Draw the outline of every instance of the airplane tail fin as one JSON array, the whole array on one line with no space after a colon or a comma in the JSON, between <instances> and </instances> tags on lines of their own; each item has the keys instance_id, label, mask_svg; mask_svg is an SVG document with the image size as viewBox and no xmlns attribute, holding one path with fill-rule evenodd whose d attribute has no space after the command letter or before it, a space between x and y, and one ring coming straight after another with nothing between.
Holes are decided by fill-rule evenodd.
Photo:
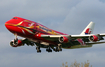
<instances>
[{"instance_id":1,"label":"airplane tail fin","mask_svg":"<svg viewBox=\"0 0 105 67\"><path fill-rule=\"evenodd\" d=\"M92 34L94 29L95 23L94 22L90 22L86 28L84 29L80 35Z\"/></svg>"}]
</instances>

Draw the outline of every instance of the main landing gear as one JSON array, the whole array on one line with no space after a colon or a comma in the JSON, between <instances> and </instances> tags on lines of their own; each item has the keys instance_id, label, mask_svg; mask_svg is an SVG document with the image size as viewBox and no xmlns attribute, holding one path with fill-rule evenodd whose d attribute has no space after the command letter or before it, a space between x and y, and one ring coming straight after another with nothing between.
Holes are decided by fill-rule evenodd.
<instances>
[{"instance_id":1,"label":"main landing gear","mask_svg":"<svg viewBox=\"0 0 105 67\"><path fill-rule=\"evenodd\" d=\"M49 46L47 46L46 51L48 52L52 52L52 50L56 52L62 51L61 44L57 44L59 45L55 47ZM37 53L41 53L40 46L38 46L36 47Z\"/></svg>"},{"instance_id":2,"label":"main landing gear","mask_svg":"<svg viewBox=\"0 0 105 67\"><path fill-rule=\"evenodd\" d=\"M37 53L41 53L40 46L38 46L36 47Z\"/></svg>"},{"instance_id":3,"label":"main landing gear","mask_svg":"<svg viewBox=\"0 0 105 67\"><path fill-rule=\"evenodd\" d=\"M36 47L37 53L41 53L40 46L38 46ZM48 52L52 52L51 48L49 47L45 50Z\"/></svg>"},{"instance_id":4,"label":"main landing gear","mask_svg":"<svg viewBox=\"0 0 105 67\"><path fill-rule=\"evenodd\" d=\"M54 48L54 47L49 46L46 50L48 52L52 52L52 49L56 52L62 51L61 44L58 44L58 46Z\"/></svg>"},{"instance_id":5,"label":"main landing gear","mask_svg":"<svg viewBox=\"0 0 105 67\"><path fill-rule=\"evenodd\" d=\"M45 50L48 52L52 52L51 48L56 52L62 51L61 44L58 44L58 46L54 48L55 47L50 47L50 46Z\"/></svg>"},{"instance_id":6,"label":"main landing gear","mask_svg":"<svg viewBox=\"0 0 105 67\"><path fill-rule=\"evenodd\" d=\"M45 50L48 52L52 52L51 47L49 47Z\"/></svg>"},{"instance_id":7,"label":"main landing gear","mask_svg":"<svg viewBox=\"0 0 105 67\"><path fill-rule=\"evenodd\" d=\"M57 48L56 46L55 52L57 52L62 51L61 44L58 44Z\"/></svg>"}]
</instances>

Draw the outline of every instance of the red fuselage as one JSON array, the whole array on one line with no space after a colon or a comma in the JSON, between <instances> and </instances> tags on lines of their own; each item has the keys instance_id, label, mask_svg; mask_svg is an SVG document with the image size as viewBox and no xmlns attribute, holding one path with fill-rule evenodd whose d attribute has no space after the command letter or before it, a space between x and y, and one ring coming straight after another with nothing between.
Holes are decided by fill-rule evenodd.
<instances>
[{"instance_id":1,"label":"red fuselage","mask_svg":"<svg viewBox=\"0 0 105 67\"><path fill-rule=\"evenodd\" d=\"M60 51L62 50L61 47L64 48L68 49L81 48L88 47L92 47L92 45L88 45L86 44L90 44L86 42L88 42L93 41L91 42L96 42L100 40L103 40L103 38L101 37L105 36L103 33L103 35L99 34L101 35L83 35L86 34L91 34L92 30L94 26L94 23L93 22L89 22L91 23L86 27L82 33L82 35L69 35L53 30L46 27L36 22L32 21L22 18L18 17L15 17L5 23L6 28L15 35L15 39L14 40L10 42L10 44L12 47L16 47L21 46L25 44L33 46L34 44L38 47L36 48L38 52L42 52L40 51L40 47L45 48L49 48L45 50L49 52L51 51L50 48L51 48L55 51ZM23 38L25 39L20 39L18 40L17 36L25 37ZM57 47L56 48L56 49L53 48ZM94 43L91 43L92 44Z\"/></svg>"},{"instance_id":2,"label":"red fuselage","mask_svg":"<svg viewBox=\"0 0 105 67\"><path fill-rule=\"evenodd\" d=\"M14 34L17 34L19 36L30 39L33 41L42 42L47 42L51 44L55 44L55 45L57 44L53 42L42 38L40 37L42 34L46 35L44 34L49 35L68 35L63 33L62 33L48 28L36 22L31 21L23 18L17 17L15 17L5 23L6 28L11 32Z\"/></svg>"}]
</instances>

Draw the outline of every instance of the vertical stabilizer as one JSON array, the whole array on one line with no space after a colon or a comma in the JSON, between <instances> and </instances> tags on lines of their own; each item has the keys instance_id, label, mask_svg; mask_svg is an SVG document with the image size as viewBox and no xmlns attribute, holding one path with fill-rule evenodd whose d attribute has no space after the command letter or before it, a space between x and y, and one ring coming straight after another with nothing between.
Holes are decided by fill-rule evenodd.
<instances>
[{"instance_id":1,"label":"vertical stabilizer","mask_svg":"<svg viewBox=\"0 0 105 67\"><path fill-rule=\"evenodd\" d=\"M93 34L93 32L95 24L94 22L90 22L88 25L83 31L80 35Z\"/></svg>"}]
</instances>

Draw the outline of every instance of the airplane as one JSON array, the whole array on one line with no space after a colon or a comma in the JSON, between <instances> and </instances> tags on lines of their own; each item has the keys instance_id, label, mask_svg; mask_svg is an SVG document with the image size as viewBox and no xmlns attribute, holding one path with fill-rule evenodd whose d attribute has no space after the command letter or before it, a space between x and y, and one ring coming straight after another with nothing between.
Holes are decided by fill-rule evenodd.
<instances>
[{"instance_id":1,"label":"airplane","mask_svg":"<svg viewBox=\"0 0 105 67\"><path fill-rule=\"evenodd\" d=\"M24 46L25 44L29 46L29 45L34 46L36 47L37 53L41 53L41 49L39 48L45 48L47 52L52 52L52 50L56 52L58 52L62 51L62 47L64 49L70 49L83 48L92 47L92 45L97 44L105 43L104 41L100 41L105 39L103 37L105 36L104 32L103 34L93 34L93 31L95 24L94 22L90 22L87 27L83 30L81 34L77 35L70 35L63 33L50 29L45 26L42 25L42 24L29 20L19 17L13 17L13 18L9 20L5 23L5 27L12 33L15 35L14 41L13 39L10 43L10 45L13 47L17 47ZM17 35L18 36L23 37L23 39L18 39Z\"/></svg>"}]
</instances>

